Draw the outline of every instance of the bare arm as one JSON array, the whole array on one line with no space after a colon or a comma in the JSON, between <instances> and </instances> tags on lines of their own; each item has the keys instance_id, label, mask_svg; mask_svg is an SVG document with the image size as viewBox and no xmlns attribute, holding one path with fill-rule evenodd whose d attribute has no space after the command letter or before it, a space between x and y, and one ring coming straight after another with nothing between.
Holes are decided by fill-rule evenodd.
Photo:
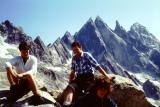
<instances>
[{"instance_id":1,"label":"bare arm","mask_svg":"<svg viewBox=\"0 0 160 107\"><path fill-rule=\"evenodd\" d=\"M101 66L98 66L97 70L108 79L110 79L106 72L105 71Z\"/></svg>"},{"instance_id":2,"label":"bare arm","mask_svg":"<svg viewBox=\"0 0 160 107\"><path fill-rule=\"evenodd\" d=\"M6 67L7 72L10 72L12 76L17 77L17 75L18 75L12 67Z\"/></svg>"},{"instance_id":3,"label":"bare arm","mask_svg":"<svg viewBox=\"0 0 160 107\"><path fill-rule=\"evenodd\" d=\"M75 75L75 71L72 70L69 77L69 83L70 83L74 80L76 76Z\"/></svg>"}]
</instances>

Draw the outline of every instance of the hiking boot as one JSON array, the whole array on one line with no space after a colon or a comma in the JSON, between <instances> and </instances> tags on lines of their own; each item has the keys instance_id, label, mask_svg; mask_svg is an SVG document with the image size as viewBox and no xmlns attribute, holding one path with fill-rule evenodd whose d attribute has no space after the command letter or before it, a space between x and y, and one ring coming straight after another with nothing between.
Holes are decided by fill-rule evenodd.
<instances>
[{"instance_id":1,"label":"hiking boot","mask_svg":"<svg viewBox=\"0 0 160 107\"><path fill-rule=\"evenodd\" d=\"M71 105L62 105L62 107L71 107Z\"/></svg>"},{"instance_id":2,"label":"hiking boot","mask_svg":"<svg viewBox=\"0 0 160 107\"><path fill-rule=\"evenodd\" d=\"M18 85L12 85L11 87L10 85L10 90L7 96L7 99L10 104L14 104L12 103L16 102L17 98L16 100L16 95L17 93L15 92L19 91L16 89L18 89Z\"/></svg>"},{"instance_id":3,"label":"hiking boot","mask_svg":"<svg viewBox=\"0 0 160 107\"><path fill-rule=\"evenodd\" d=\"M18 91L17 88L18 90L18 85L13 85L11 86L10 87L10 92L14 93L14 92Z\"/></svg>"},{"instance_id":4,"label":"hiking boot","mask_svg":"<svg viewBox=\"0 0 160 107\"><path fill-rule=\"evenodd\" d=\"M31 104L36 105L45 104L46 102L44 98L42 96L38 95L34 95L32 98L34 99L31 100Z\"/></svg>"},{"instance_id":5,"label":"hiking boot","mask_svg":"<svg viewBox=\"0 0 160 107\"><path fill-rule=\"evenodd\" d=\"M62 107L59 102L55 102L54 105L56 107Z\"/></svg>"}]
</instances>

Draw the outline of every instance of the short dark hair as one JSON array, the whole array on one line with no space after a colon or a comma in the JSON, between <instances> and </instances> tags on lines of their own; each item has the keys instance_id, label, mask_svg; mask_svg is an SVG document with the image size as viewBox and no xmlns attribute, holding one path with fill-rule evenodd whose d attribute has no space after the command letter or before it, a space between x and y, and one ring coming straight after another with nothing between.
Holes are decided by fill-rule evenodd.
<instances>
[{"instance_id":1,"label":"short dark hair","mask_svg":"<svg viewBox=\"0 0 160 107\"><path fill-rule=\"evenodd\" d=\"M71 46L72 48L78 46L80 49L82 47L80 43L76 41L72 43Z\"/></svg>"},{"instance_id":2,"label":"short dark hair","mask_svg":"<svg viewBox=\"0 0 160 107\"><path fill-rule=\"evenodd\" d=\"M22 41L19 45L19 49L20 51L23 50L29 50L30 48L30 44L26 41Z\"/></svg>"},{"instance_id":3,"label":"short dark hair","mask_svg":"<svg viewBox=\"0 0 160 107\"><path fill-rule=\"evenodd\" d=\"M96 91L100 88L105 88L108 92L109 95L112 91L112 86L111 82L106 79L106 77L102 76L98 76L97 78L96 76L94 83L93 87L92 87L94 91Z\"/></svg>"}]
</instances>

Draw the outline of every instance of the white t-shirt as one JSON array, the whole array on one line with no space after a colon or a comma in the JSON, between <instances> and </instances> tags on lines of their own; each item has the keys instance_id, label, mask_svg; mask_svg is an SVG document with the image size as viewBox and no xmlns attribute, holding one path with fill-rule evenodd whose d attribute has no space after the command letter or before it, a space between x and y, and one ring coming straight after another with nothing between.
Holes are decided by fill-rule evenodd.
<instances>
[{"instance_id":1,"label":"white t-shirt","mask_svg":"<svg viewBox=\"0 0 160 107\"><path fill-rule=\"evenodd\" d=\"M7 68L8 67L12 68L13 67L19 75L21 73L27 72L31 74L35 75L37 71L37 58L35 56L29 55L29 57L25 64L24 64L23 60L21 56L17 56L13 58L8 62L7 61L5 67Z\"/></svg>"}]
</instances>

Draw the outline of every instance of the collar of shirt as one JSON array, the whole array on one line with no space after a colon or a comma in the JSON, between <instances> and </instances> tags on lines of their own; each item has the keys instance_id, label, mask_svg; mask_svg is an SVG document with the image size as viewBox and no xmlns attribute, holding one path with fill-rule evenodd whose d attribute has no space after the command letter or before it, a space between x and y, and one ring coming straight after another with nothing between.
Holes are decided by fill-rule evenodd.
<instances>
[{"instance_id":1,"label":"collar of shirt","mask_svg":"<svg viewBox=\"0 0 160 107\"><path fill-rule=\"evenodd\" d=\"M83 50L80 57L83 57L84 55L84 53ZM74 56L75 58L75 55Z\"/></svg>"},{"instance_id":2,"label":"collar of shirt","mask_svg":"<svg viewBox=\"0 0 160 107\"><path fill-rule=\"evenodd\" d=\"M26 62L25 64L21 55L20 58L21 56L21 60L25 66L28 61L29 59L30 61L30 54L29 57Z\"/></svg>"}]
</instances>

